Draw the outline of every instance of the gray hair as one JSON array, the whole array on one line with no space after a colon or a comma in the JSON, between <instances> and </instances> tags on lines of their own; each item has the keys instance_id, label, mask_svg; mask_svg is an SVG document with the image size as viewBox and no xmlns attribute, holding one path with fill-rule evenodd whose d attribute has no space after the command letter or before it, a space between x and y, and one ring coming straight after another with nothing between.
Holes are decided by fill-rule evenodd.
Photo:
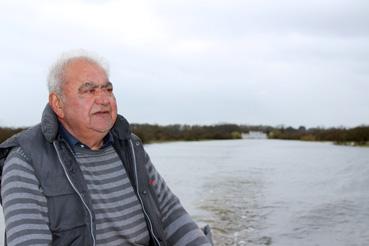
<instances>
[{"instance_id":1,"label":"gray hair","mask_svg":"<svg viewBox=\"0 0 369 246\"><path fill-rule=\"evenodd\" d=\"M109 76L109 68L107 63L104 58L98 56L84 50L75 50L63 53L50 68L47 80L48 87L49 93L54 92L60 95L62 94L62 85L64 82L66 69L68 65L75 61L79 60L83 60L96 65L100 67L105 73L108 78Z\"/></svg>"}]
</instances>

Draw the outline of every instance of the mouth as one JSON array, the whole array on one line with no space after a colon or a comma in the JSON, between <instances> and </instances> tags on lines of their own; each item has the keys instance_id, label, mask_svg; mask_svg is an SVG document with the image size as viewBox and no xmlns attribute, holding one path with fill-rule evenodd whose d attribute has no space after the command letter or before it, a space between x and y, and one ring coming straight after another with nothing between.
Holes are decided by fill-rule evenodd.
<instances>
[{"instance_id":1,"label":"mouth","mask_svg":"<svg viewBox=\"0 0 369 246\"><path fill-rule=\"evenodd\" d=\"M101 115L110 114L110 111L106 110L102 111L98 111L92 114L95 115Z\"/></svg>"}]
</instances>

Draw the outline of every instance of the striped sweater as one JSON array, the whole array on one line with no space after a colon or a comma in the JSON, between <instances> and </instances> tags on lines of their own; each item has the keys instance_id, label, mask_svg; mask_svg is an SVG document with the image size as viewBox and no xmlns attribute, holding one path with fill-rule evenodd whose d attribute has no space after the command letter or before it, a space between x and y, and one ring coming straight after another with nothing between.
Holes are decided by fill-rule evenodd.
<instances>
[{"instance_id":1,"label":"striped sweater","mask_svg":"<svg viewBox=\"0 0 369 246\"><path fill-rule=\"evenodd\" d=\"M141 205L138 200L120 159L112 146L96 151L94 151L75 146L76 155L76 159L80 166L92 199L92 204L96 220L96 244L109 246L118 245L133 245L137 244L142 245L149 245L149 235Z\"/></svg>"},{"instance_id":2,"label":"striped sweater","mask_svg":"<svg viewBox=\"0 0 369 246\"><path fill-rule=\"evenodd\" d=\"M149 236L141 207L130 183L124 168L114 149L110 147L97 151L93 151L77 147L75 156L80 166L92 199L93 208L96 218L96 233L97 245L148 245ZM49 245L51 241L51 233L48 227L47 202L28 158L21 149L17 148L12 151L8 157L3 170L1 189L8 245ZM176 217L176 211L181 208L180 203L174 202L178 200L166 185L164 181L149 160L146 165L150 178L156 180L155 189L160 205L166 240L169 245L210 245L187 213Z\"/></svg>"}]
</instances>

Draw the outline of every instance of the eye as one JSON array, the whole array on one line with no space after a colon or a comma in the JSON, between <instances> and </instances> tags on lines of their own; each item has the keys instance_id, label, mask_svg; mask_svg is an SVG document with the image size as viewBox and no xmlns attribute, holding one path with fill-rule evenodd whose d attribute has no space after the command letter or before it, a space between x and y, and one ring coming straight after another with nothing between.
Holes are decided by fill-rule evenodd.
<instances>
[{"instance_id":1,"label":"eye","mask_svg":"<svg viewBox=\"0 0 369 246\"><path fill-rule=\"evenodd\" d=\"M95 94L96 90L95 88L91 88L87 90L88 94Z\"/></svg>"},{"instance_id":2,"label":"eye","mask_svg":"<svg viewBox=\"0 0 369 246\"><path fill-rule=\"evenodd\" d=\"M103 88L107 93L111 94L113 92L113 88L111 84L108 85Z\"/></svg>"}]
</instances>

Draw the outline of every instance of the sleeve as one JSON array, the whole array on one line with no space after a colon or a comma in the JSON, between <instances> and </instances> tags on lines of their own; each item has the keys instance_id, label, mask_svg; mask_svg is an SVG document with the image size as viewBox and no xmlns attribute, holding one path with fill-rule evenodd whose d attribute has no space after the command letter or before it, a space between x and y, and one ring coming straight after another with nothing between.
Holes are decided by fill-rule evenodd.
<instances>
[{"instance_id":1,"label":"sleeve","mask_svg":"<svg viewBox=\"0 0 369 246\"><path fill-rule=\"evenodd\" d=\"M1 182L1 192L5 222L6 240L8 246L33 245L50 245L52 238L48 223L48 215L46 199L40 187L39 182L35 175L34 170L24 152L19 147L12 150L5 162Z\"/></svg>"},{"instance_id":2,"label":"sleeve","mask_svg":"<svg viewBox=\"0 0 369 246\"><path fill-rule=\"evenodd\" d=\"M202 231L193 220L183 207L177 197L171 192L170 188L166 185L165 181L157 171L153 165L147 153L146 154L146 160L147 158L146 166L151 180L154 186L154 189L159 202L159 206L162 216L162 222L164 226L165 238L169 246L170 245L180 246L185 245L191 246L208 245L212 245Z\"/></svg>"}]
</instances>

